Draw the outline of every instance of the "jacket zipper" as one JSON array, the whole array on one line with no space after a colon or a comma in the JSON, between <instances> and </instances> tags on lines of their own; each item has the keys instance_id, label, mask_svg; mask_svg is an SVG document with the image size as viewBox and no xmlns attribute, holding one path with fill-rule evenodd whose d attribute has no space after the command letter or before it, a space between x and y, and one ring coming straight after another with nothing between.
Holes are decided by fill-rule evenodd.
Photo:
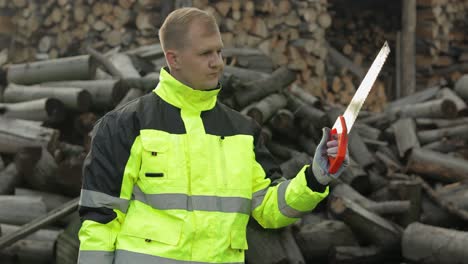
<instances>
[{"instance_id":1,"label":"jacket zipper","mask_svg":"<svg viewBox=\"0 0 468 264\"><path fill-rule=\"evenodd\" d=\"M224 143L223 145L224 140L224 136L221 136L219 140L219 144L221 152L222 152L221 159L221 171L224 187L227 187L228 183L227 184L226 164L226 160L224 148Z\"/></svg>"}]
</instances>

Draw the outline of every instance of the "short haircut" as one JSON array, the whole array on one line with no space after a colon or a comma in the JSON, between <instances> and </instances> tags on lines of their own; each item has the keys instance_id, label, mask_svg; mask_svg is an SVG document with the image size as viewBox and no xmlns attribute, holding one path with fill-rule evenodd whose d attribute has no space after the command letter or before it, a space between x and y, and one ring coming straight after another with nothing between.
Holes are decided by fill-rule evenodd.
<instances>
[{"instance_id":1,"label":"short haircut","mask_svg":"<svg viewBox=\"0 0 468 264\"><path fill-rule=\"evenodd\" d=\"M159 37L161 45L164 51L171 49L183 49L187 41L184 39L187 35L190 26L195 22L201 22L205 27L208 33L213 33L220 32L215 17L211 14L197 8L189 7L185 7L183 8L177 9L171 12L167 17L159 30Z\"/></svg>"}]
</instances>

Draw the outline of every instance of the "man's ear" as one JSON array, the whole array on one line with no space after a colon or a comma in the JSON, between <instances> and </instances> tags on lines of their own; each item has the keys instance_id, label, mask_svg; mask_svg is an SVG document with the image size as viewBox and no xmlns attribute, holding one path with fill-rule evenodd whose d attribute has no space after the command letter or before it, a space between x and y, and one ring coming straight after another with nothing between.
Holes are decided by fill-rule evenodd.
<instances>
[{"instance_id":1,"label":"man's ear","mask_svg":"<svg viewBox=\"0 0 468 264\"><path fill-rule=\"evenodd\" d=\"M166 58L168 65L171 69L176 69L176 70L180 68L179 55L177 51L175 50L169 50L167 51L166 52Z\"/></svg>"}]
</instances>

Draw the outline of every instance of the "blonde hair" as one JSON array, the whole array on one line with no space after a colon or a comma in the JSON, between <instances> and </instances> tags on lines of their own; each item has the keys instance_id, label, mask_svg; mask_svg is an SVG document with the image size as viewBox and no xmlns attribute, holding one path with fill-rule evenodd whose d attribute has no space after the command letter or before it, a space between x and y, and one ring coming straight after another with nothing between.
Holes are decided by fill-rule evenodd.
<instances>
[{"instance_id":1,"label":"blonde hair","mask_svg":"<svg viewBox=\"0 0 468 264\"><path fill-rule=\"evenodd\" d=\"M168 49L183 49L187 41L183 38L186 38L190 25L197 21L203 24L208 33L214 33L219 32L218 26L215 17L211 14L198 8L188 7L184 7L173 11L168 15L163 24L159 30L159 37L161 45L164 51Z\"/></svg>"}]
</instances>

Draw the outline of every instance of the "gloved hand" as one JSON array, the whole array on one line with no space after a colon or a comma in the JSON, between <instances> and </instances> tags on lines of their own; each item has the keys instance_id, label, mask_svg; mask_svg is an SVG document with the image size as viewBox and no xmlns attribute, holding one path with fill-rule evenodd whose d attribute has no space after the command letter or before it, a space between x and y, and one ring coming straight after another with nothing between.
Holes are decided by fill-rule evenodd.
<instances>
[{"instance_id":1,"label":"gloved hand","mask_svg":"<svg viewBox=\"0 0 468 264\"><path fill-rule=\"evenodd\" d=\"M344 160L341 166L335 174L331 174L328 172L329 168L328 156L336 156L338 152L338 142L337 138L330 140L330 129L325 126L322 130L323 135L321 140L319 144L316 149L313 160L312 169L314 175L318 182L323 185L327 185L331 180L339 177L343 172L349 163L349 159L348 150L346 151L346 155Z\"/></svg>"}]
</instances>

